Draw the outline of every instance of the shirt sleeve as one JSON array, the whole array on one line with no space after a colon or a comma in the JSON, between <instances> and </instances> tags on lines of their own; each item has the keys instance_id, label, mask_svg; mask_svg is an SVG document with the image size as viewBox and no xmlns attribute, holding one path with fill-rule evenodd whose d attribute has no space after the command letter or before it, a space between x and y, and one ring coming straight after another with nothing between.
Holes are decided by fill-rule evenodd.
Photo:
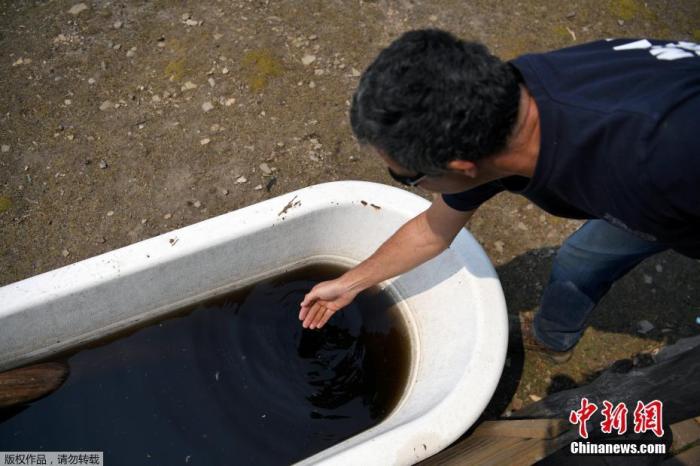
<instances>
[{"instance_id":1,"label":"shirt sleeve","mask_svg":"<svg viewBox=\"0 0 700 466\"><path fill-rule=\"evenodd\" d=\"M449 194L442 194L442 198L447 205L456 210L463 211L467 211L475 209L495 195L505 190L505 186L497 180L494 180L462 192Z\"/></svg>"}]
</instances>

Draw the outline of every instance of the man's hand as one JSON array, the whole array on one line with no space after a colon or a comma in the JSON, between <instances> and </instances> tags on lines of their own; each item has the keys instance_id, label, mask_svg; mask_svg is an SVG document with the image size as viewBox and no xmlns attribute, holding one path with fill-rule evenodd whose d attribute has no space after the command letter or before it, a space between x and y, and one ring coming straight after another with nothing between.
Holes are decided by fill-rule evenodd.
<instances>
[{"instance_id":1,"label":"man's hand","mask_svg":"<svg viewBox=\"0 0 700 466\"><path fill-rule=\"evenodd\" d=\"M321 328L330 318L337 311L351 303L359 291L355 291L341 278L333 280L320 282L311 289L305 296L301 304L299 319L303 321L302 326L309 329Z\"/></svg>"}]
</instances>

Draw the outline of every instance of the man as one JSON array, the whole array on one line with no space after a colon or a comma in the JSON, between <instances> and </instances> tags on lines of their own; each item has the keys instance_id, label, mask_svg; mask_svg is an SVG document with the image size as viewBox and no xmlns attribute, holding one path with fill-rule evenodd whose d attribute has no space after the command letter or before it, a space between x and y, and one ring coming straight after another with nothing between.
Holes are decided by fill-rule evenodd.
<instances>
[{"instance_id":1,"label":"man","mask_svg":"<svg viewBox=\"0 0 700 466\"><path fill-rule=\"evenodd\" d=\"M591 311L614 282L648 256L669 249L700 259L700 139L696 133L700 128L700 46L694 43L628 39L604 40L540 54L526 54L506 63L491 55L482 44L463 41L444 31L430 29L407 32L382 51L362 75L350 109L351 126L360 143L373 149L385 161L393 178L400 182L437 193L431 206L399 229L373 255L337 279L318 283L302 300L299 316L305 328L320 328L362 290L411 269L443 252L481 203L504 190L520 194L553 215L589 220L563 243L554 260L550 278L533 321L524 327L524 340L559 363L567 360L584 330Z\"/></svg>"}]
</instances>

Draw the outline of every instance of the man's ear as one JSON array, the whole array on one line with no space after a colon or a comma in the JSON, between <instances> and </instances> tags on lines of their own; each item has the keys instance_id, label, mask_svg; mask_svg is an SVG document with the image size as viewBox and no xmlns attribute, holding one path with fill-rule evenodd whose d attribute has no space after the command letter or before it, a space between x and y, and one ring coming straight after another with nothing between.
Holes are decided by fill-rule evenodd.
<instances>
[{"instance_id":1,"label":"man's ear","mask_svg":"<svg viewBox=\"0 0 700 466\"><path fill-rule=\"evenodd\" d=\"M465 160L453 160L447 163L447 167L455 171L459 171L467 176L472 178L476 178L479 170L477 165L474 162Z\"/></svg>"}]
</instances>

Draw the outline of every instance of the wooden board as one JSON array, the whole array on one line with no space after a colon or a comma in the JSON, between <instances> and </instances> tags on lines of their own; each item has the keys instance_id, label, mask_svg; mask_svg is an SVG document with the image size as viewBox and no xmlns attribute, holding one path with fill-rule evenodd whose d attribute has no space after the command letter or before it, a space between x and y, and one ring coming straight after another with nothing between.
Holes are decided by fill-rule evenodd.
<instances>
[{"instance_id":1,"label":"wooden board","mask_svg":"<svg viewBox=\"0 0 700 466\"><path fill-rule=\"evenodd\" d=\"M700 442L700 423L698 423L698 418L694 418L671 425L673 436L672 451L678 451L696 442Z\"/></svg>"},{"instance_id":2,"label":"wooden board","mask_svg":"<svg viewBox=\"0 0 700 466\"><path fill-rule=\"evenodd\" d=\"M69 365L64 362L46 362L10 370L0 373L0 408L12 407L38 399L56 390L66 379L69 373Z\"/></svg>"},{"instance_id":3,"label":"wooden board","mask_svg":"<svg viewBox=\"0 0 700 466\"><path fill-rule=\"evenodd\" d=\"M555 438L567 431L571 429L572 425L567 420L561 419L525 419L527 420L487 421L481 423L471 436L479 436L513 437L529 439L550 439Z\"/></svg>"},{"instance_id":4,"label":"wooden board","mask_svg":"<svg viewBox=\"0 0 700 466\"><path fill-rule=\"evenodd\" d=\"M693 466L700 465L700 446L695 447L680 453L680 454L670 458L662 463L663 466Z\"/></svg>"},{"instance_id":5,"label":"wooden board","mask_svg":"<svg viewBox=\"0 0 700 466\"><path fill-rule=\"evenodd\" d=\"M422 466L439 465L492 465L527 466L535 463L570 442L577 434L567 421L558 419L531 419L533 420L501 421L487 421L479 425L469 437L459 442L418 464Z\"/></svg>"}]
</instances>

